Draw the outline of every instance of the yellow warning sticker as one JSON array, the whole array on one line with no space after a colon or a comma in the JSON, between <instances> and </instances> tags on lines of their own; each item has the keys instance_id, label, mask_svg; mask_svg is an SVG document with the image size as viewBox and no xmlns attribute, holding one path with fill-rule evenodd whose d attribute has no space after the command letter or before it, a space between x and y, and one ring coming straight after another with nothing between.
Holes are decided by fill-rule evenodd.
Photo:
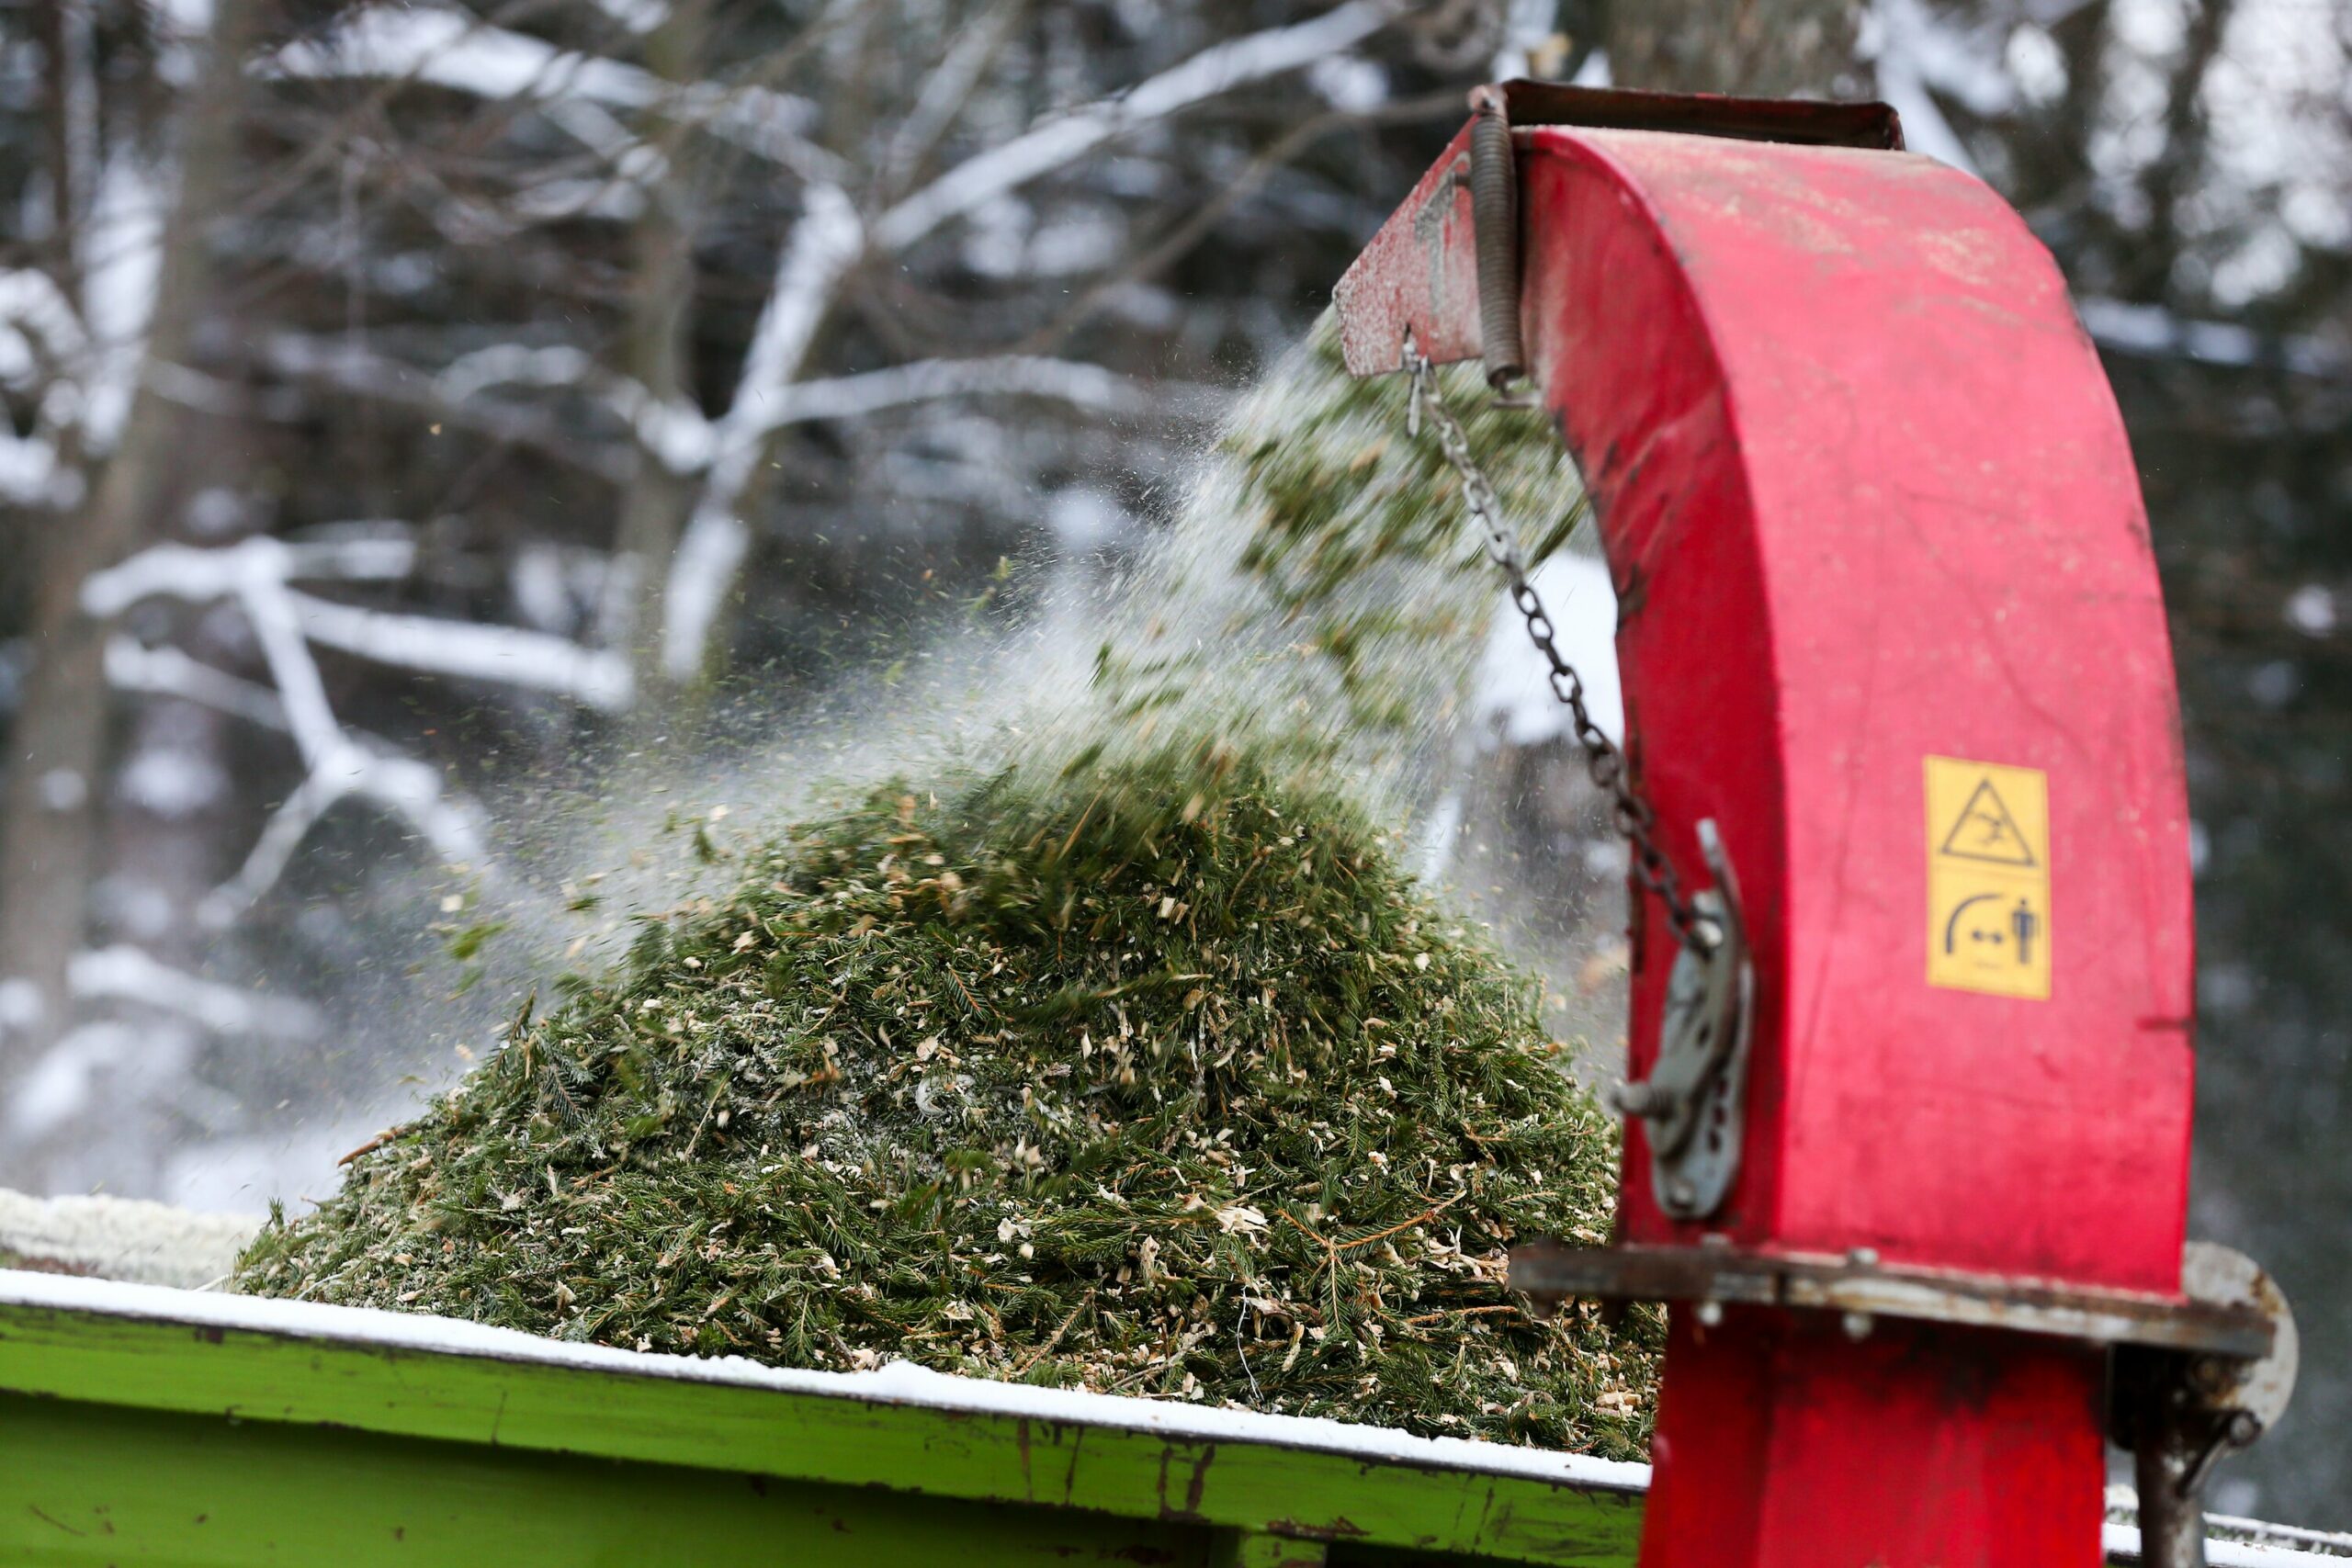
<instances>
[{"instance_id":1,"label":"yellow warning sticker","mask_svg":"<svg viewBox=\"0 0 2352 1568\"><path fill-rule=\"evenodd\" d=\"M2030 999L2048 999L2051 994L2052 909L2047 775L2042 771L1929 755L1925 761L1928 907L1928 979L1931 985Z\"/></svg>"}]
</instances>

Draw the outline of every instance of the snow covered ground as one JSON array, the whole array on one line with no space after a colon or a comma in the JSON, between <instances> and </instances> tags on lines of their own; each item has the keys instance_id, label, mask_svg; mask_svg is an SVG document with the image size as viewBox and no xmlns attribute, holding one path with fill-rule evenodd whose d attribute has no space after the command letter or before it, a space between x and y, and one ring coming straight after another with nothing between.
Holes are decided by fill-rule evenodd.
<instances>
[{"instance_id":1,"label":"snow covered ground","mask_svg":"<svg viewBox=\"0 0 2352 1568\"><path fill-rule=\"evenodd\" d=\"M126 1281L143 1287L202 1288L227 1276L237 1252L254 1233L254 1221L243 1215L198 1213L149 1201L102 1197L33 1198L0 1188L0 1258L68 1275L89 1275L104 1282ZM54 1277L25 1273L27 1280Z\"/></svg>"}]
</instances>

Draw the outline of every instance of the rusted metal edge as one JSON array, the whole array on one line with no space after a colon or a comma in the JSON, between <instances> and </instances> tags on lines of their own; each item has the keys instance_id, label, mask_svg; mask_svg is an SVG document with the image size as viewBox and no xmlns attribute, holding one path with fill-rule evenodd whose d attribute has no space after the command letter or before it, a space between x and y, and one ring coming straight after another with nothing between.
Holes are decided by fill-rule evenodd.
<instances>
[{"instance_id":1,"label":"rusted metal edge","mask_svg":"<svg viewBox=\"0 0 2352 1568\"><path fill-rule=\"evenodd\" d=\"M1756 98L1576 86L1556 83L1519 79L1501 84L1509 120L1515 129L1546 125L1674 132L1749 141L1901 152L1905 145L1899 116L1887 103Z\"/></svg>"},{"instance_id":2,"label":"rusted metal edge","mask_svg":"<svg viewBox=\"0 0 2352 1568\"><path fill-rule=\"evenodd\" d=\"M1577 1248L1540 1241L1512 1250L1510 1287L1542 1303L1585 1298L1754 1304L1999 1329L2113 1345L2135 1345L2251 1359L2269 1351L2272 1324L2256 1308L2171 1300L2150 1294L1882 1265L1864 1255L1839 1258L1758 1254L1728 1248L1636 1247Z\"/></svg>"}]
</instances>

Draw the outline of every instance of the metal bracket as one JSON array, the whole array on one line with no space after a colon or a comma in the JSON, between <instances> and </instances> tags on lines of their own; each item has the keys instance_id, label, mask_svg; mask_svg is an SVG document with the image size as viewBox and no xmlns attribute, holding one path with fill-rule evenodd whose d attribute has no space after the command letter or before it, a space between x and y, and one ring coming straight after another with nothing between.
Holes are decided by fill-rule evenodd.
<instances>
[{"instance_id":1,"label":"metal bracket","mask_svg":"<svg viewBox=\"0 0 2352 1568\"><path fill-rule=\"evenodd\" d=\"M1736 879L1715 823L1711 818L1697 824L1698 838L1715 886L1692 895L1692 906L1716 935L1712 944L1684 946L1668 977L1657 1054L1648 1078L1622 1085L1611 1097L1616 1110L1648 1122L1654 1193L1666 1213L1683 1220L1703 1219L1722 1205L1738 1171L1744 1131L1745 1092L1754 1008L1754 974Z\"/></svg>"},{"instance_id":2,"label":"metal bracket","mask_svg":"<svg viewBox=\"0 0 2352 1568\"><path fill-rule=\"evenodd\" d=\"M1519 127L1560 126L1667 132L1755 141L1900 151L1905 146L1899 118L1892 107L1883 103L1729 97L1713 94L1680 95L1622 88L1592 88L1555 82L1518 79L1483 88L1499 96L1510 122Z\"/></svg>"},{"instance_id":3,"label":"metal bracket","mask_svg":"<svg viewBox=\"0 0 2352 1568\"><path fill-rule=\"evenodd\" d=\"M1469 95L1474 117L1469 140L1469 174L1484 367L1490 388L1501 393L1524 376L1526 364L1520 326L1520 243L1516 154L1503 91L1492 86L1479 86Z\"/></svg>"},{"instance_id":4,"label":"metal bracket","mask_svg":"<svg viewBox=\"0 0 2352 1568\"><path fill-rule=\"evenodd\" d=\"M1904 141L1895 111L1883 104L1838 104L1733 98L1712 95L1679 96L1618 89L1596 89L1524 80L1478 85L1468 94L1473 116L1466 157L1438 193L1439 201L1450 201L1455 185L1466 186L1471 195L1476 273L1479 292L1481 355L1490 388L1505 394L1527 375L1521 329L1519 189L1513 123L1662 130L1749 140L1900 149ZM1506 400L1506 406L1532 406L1523 399Z\"/></svg>"},{"instance_id":5,"label":"metal bracket","mask_svg":"<svg viewBox=\"0 0 2352 1568\"><path fill-rule=\"evenodd\" d=\"M2254 1443L2282 1414L2290 1397L2299 1359L2299 1341L2290 1308L2273 1280L2246 1256L2212 1243L2190 1242L2184 1255L2183 1288L2192 1303L2259 1314L2271 1327L2270 1344L2259 1356L2243 1357L2184 1348L2130 1345L2117 1348L2110 1381L2109 1437L2134 1454L2143 1564L2150 1568L2205 1568L2205 1528L2201 1502L2202 1488L2218 1459Z\"/></svg>"},{"instance_id":6,"label":"metal bracket","mask_svg":"<svg viewBox=\"0 0 2352 1568\"><path fill-rule=\"evenodd\" d=\"M1752 1252L1724 1245L1676 1247L1633 1246L1583 1248L1540 1241L1514 1248L1510 1262L1510 1287L1541 1303L1582 1298L1695 1303L1702 1323L1718 1317L1726 1303L1841 1314L1849 1332L1865 1336L1878 1318L1997 1329L2258 1365L2276 1353L2275 1318L2245 1303L2171 1299L2153 1294L1885 1264L1866 1248L1839 1258Z\"/></svg>"},{"instance_id":7,"label":"metal bracket","mask_svg":"<svg viewBox=\"0 0 2352 1568\"><path fill-rule=\"evenodd\" d=\"M2182 1301L2150 1294L1890 1265L1865 1248L1839 1258L1745 1252L1713 1235L1698 1247L1574 1247L1541 1241L1512 1249L1509 1286L1544 1308L1577 1298L1692 1303L1699 1323L1712 1327L1730 1304L1836 1313L1849 1337L1866 1337L1880 1318L2061 1337L2110 1348L2109 1436L2135 1455L2143 1561L2147 1568L2206 1568L2202 1486L2218 1459L2251 1444L2284 1413L2296 1375L2299 1343L2291 1310L2273 1280L2248 1258L2226 1247L2192 1241L2184 1255Z\"/></svg>"}]
</instances>

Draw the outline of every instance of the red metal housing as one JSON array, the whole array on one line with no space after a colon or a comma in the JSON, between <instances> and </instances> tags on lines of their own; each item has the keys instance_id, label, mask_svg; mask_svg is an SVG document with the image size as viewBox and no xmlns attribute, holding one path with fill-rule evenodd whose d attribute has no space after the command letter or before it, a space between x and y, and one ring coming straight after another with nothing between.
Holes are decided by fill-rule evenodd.
<instances>
[{"instance_id":1,"label":"red metal housing","mask_svg":"<svg viewBox=\"0 0 2352 1568\"><path fill-rule=\"evenodd\" d=\"M1901 152L1621 129L1519 129L1522 329L1531 373L1591 489L1618 598L1629 751L1685 882L1706 881L1692 827L1714 818L1741 881L1758 979L1743 1166L1724 1208L1702 1226L1670 1221L1655 1201L1639 1123L1629 1134L1620 1205L1626 1240L1840 1255L1862 1247L1902 1264L2178 1295L2191 1105L2191 919L2186 798L2169 643L2133 466L2109 389L2052 259L2002 199L1968 175ZM1855 1344L1829 1321L1735 1307L1712 1332L1675 1314L1645 1562L1674 1568L2088 1564L2096 1561L2102 1452L2098 1351L1974 1330L1888 1326ZM1406 330L1436 359L1476 357L1479 330L1464 133L1351 270L1340 292L1349 365L1361 374L1396 368ZM1632 1071L1645 1073L1674 944L1656 907L1635 908Z\"/></svg>"}]
</instances>

